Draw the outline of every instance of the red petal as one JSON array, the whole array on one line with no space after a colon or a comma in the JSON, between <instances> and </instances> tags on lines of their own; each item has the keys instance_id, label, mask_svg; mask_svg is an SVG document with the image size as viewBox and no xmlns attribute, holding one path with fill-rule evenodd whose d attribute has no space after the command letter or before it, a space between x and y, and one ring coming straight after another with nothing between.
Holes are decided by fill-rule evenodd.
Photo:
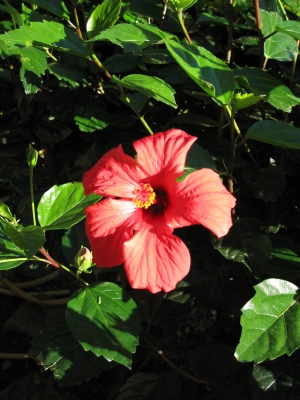
<instances>
[{"instance_id":1,"label":"red petal","mask_svg":"<svg viewBox=\"0 0 300 400\"><path fill-rule=\"evenodd\" d=\"M132 237L133 233L133 227L139 228L141 226L139 222L140 214L141 210L137 209L134 203L130 201L117 200L109 199L105 199L96 204L86 208L86 231L93 253L93 259L98 267L109 267L121 264L123 261L123 243Z\"/></svg>"},{"instance_id":2,"label":"red petal","mask_svg":"<svg viewBox=\"0 0 300 400\"><path fill-rule=\"evenodd\" d=\"M173 129L168 131L157 133L152 136L148 136L134 142L133 145L138 155L138 162L148 175L152 176L157 174L165 169L175 174L175 179L183 173L187 153L193 142L198 138L188 135L183 130Z\"/></svg>"},{"instance_id":3,"label":"red petal","mask_svg":"<svg viewBox=\"0 0 300 400\"><path fill-rule=\"evenodd\" d=\"M165 213L166 221L168 225L174 228L196 224L201 224L210 230L218 237L224 236L229 230L232 225L231 211L235 204L236 200L233 195L229 193L222 183L217 173L209 169L202 169L188 175L183 181L174 185L174 192L170 194L168 206Z\"/></svg>"},{"instance_id":4,"label":"red petal","mask_svg":"<svg viewBox=\"0 0 300 400\"><path fill-rule=\"evenodd\" d=\"M158 231L157 227L152 229L142 229L135 233L133 237L124 244L124 265L128 280L132 287L138 289L148 289L150 292L155 293L162 290L167 292L175 288L177 283L185 277L189 271L190 267L190 255L188 250L184 243L176 236L172 235L172 229L166 227Z\"/></svg>"},{"instance_id":5,"label":"red petal","mask_svg":"<svg viewBox=\"0 0 300 400\"><path fill-rule=\"evenodd\" d=\"M85 191L85 195L88 195L92 193L96 193L108 197L116 197L131 198L133 197L132 192L144 174L139 167L135 159L129 156L124 153L121 144L118 147L111 150L104 155L96 164L93 168L85 173L83 177L83 184Z\"/></svg>"}]
</instances>

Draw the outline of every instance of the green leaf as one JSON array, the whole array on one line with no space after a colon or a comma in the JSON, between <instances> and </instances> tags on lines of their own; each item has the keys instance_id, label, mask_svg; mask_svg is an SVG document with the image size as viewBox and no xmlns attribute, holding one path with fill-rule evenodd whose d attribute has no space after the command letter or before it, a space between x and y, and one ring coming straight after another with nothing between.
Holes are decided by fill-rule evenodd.
<instances>
[{"instance_id":1,"label":"green leaf","mask_svg":"<svg viewBox=\"0 0 300 400\"><path fill-rule=\"evenodd\" d=\"M40 224L44 230L67 229L74 225L85 217L84 209L89 205L94 204L101 199L101 196L95 194L85 197L82 183L68 183L58 186L54 186L45 193L43 195L38 205L38 216Z\"/></svg>"},{"instance_id":2,"label":"green leaf","mask_svg":"<svg viewBox=\"0 0 300 400\"><path fill-rule=\"evenodd\" d=\"M175 92L173 88L168 84L161 79L157 77L138 74L132 74L134 75L129 75L120 80L115 76L112 77L112 81L122 87L142 93L148 97L148 98L152 97L157 100L176 108L177 106L174 96Z\"/></svg>"},{"instance_id":3,"label":"green leaf","mask_svg":"<svg viewBox=\"0 0 300 400\"><path fill-rule=\"evenodd\" d=\"M110 28L89 40L89 41L106 40L111 42L124 48L125 53L134 52L142 49L149 46L162 42L163 40L160 34L160 30L154 25L146 25L138 24L134 25L130 24L119 24ZM1 34L0 37L1 40Z\"/></svg>"},{"instance_id":4,"label":"green leaf","mask_svg":"<svg viewBox=\"0 0 300 400\"><path fill-rule=\"evenodd\" d=\"M182 42L177 42L171 39L165 38L166 45L171 54L188 75L206 92L212 97L222 104L228 104L233 96L235 83L233 74L229 67L222 61L216 57L209 51L202 47Z\"/></svg>"},{"instance_id":5,"label":"green leaf","mask_svg":"<svg viewBox=\"0 0 300 400\"><path fill-rule=\"evenodd\" d=\"M8 270L14 268L27 261L27 256L26 258L25 252L15 245L7 236L5 229L6 225L0 221L0 270Z\"/></svg>"},{"instance_id":6,"label":"green leaf","mask_svg":"<svg viewBox=\"0 0 300 400\"><path fill-rule=\"evenodd\" d=\"M77 66L71 65L73 66L64 65L54 62L47 65L49 70L57 79L66 81L71 84L72 88L78 87L81 82L88 77L84 69Z\"/></svg>"},{"instance_id":7,"label":"green leaf","mask_svg":"<svg viewBox=\"0 0 300 400\"><path fill-rule=\"evenodd\" d=\"M74 259L76 255L78 250L83 246L88 248L90 247L88 239L86 235L85 228L85 221L83 220L78 223L67 230L62 238L62 251L67 260L69 264L74 264Z\"/></svg>"},{"instance_id":8,"label":"green leaf","mask_svg":"<svg viewBox=\"0 0 300 400\"><path fill-rule=\"evenodd\" d=\"M248 361L261 362L267 359L274 359L284 354L291 355L296 349L300 347L300 328L298 323L300 316L300 308L298 300L299 296L299 291L298 287L291 283L283 280L275 279L268 279L255 286L256 294L242 309L241 326L242 324L242 333L239 345L237 346L235 355L239 361L244 362Z\"/></svg>"},{"instance_id":9,"label":"green leaf","mask_svg":"<svg viewBox=\"0 0 300 400\"><path fill-rule=\"evenodd\" d=\"M66 319L70 330L86 351L91 350L97 357L101 355L109 361L113 360L131 369L132 353L135 352L138 341L138 335L140 331L140 317L135 303L124 290L115 284L109 282L105 282L92 287L81 289L75 292L68 302L66 314Z\"/></svg>"},{"instance_id":10,"label":"green leaf","mask_svg":"<svg viewBox=\"0 0 300 400\"><path fill-rule=\"evenodd\" d=\"M67 7L66 7L64 2L60 0L50 0L52 1L46 0L23 0L26 2L31 4L36 5L50 12L51 13L68 20L70 19L70 16Z\"/></svg>"},{"instance_id":11,"label":"green leaf","mask_svg":"<svg viewBox=\"0 0 300 400\"><path fill-rule=\"evenodd\" d=\"M285 188L286 183L285 174L278 168L273 166L269 166L264 168L258 168L254 166L247 166L242 169L243 176L247 184L253 191L255 198L260 198L265 201L270 201L274 202L283 192Z\"/></svg>"},{"instance_id":12,"label":"green leaf","mask_svg":"<svg viewBox=\"0 0 300 400\"><path fill-rule=\"evenodd\" d=\"M6 225L5 231L10 240L17 246L25 252L27 258L30 258L37 253L40 248L42 247L45 241L45 235L43 229L37 226L15 227L10 225Z\"/></svg>"},{"instance_id":13,"label":"green leaf","mask_svg":"<svg viewBox=\"0 0 300 400\"><path fill-rule=\"evenodd\" d=\"M179 12L187 9L194 5L197 1L198 0L169 0L169 4L174 11L178 13Z\"/></svg>"},{"instance_id":14,"label":"green leaf","mask_svg":"<svg viewBox=\"0 0 300 400\"><path fill-rule=\"evenodd\" d=\"M106 59L103 63L104 67L111 73L123 73L135 68L140 62L140 58L136 55L130 54L116 54Z\"/></svg>"},{"instance_id":15,"label":"green leaf","mask_svg":"<svg viewBox=\"0 0 300 400\"><path fill-rule=\"evenodd\" d=\"M281 22L281 20L280 15L276 12L270 12L265 10L261 8L260 11L261 20L262 28L262 33L264 37L268 36L274 32L275 32L276 28L275 28L277 24Z\"/></svg>"},{"instance_id":16,"label":"green leaf","mask_svg":"<svg viewBox=\"0 0 300 400\"><path fill-rule=\"evenodd\" d=\"M65 321L64 314L61 312L52 317L51 320L40 328L40 333L34 337L31 342L32 346L27 354L46 370L50 368L53 372L55 378L58 382L60 386L78 385L83 381L89 381L92 377L96 377L105 369L110 366L110 363L102 357L96 357L91 351L85 351L69 330L68 326Z\"/></svg>"},{"instance_id":17,"label":"green leaf","mask_svg":"<svg viewBox=\"0 0 300 400\"><path fill-rule=\"evenodd\" d=\"M265 96L264 95L254 96L254 94L253 93L247 94L242 94L238 93L234 98L232 101L234 104L235 110L237 111L241 109L246 108L257 103L258 102L264 99Z\"/></svg>"},{"instance_id":18,"label":"green leaf","mask_svg":"<svg viewBox=\"0 0 300 400\"><path fill-rule=\"evenodd\" d=\"M13 217L12 214L9 208L6 204L1 201L0 202L0 216L5 218L10 221L14 218Z\"/></svg>"},{"instance_id":19,"label":"green leaf","mask_svg":"<svg viewBox=\"0 0 300 400\"><path fill-rule=\"evenodd\" d=\"M277 23L276 26L276 30L280 32L284 33L292 37L297 40L299 40L300 38L300 22L298 21L282 21L284 22Z\"/></svg>"},{"instance_id":20,"label":"green leaf","mask_svg":"<svg viewBox=\"0 0 300 400\"><path fill-rule=\"evenodd\" d=\"M23 26L19 29L14 30L0 36L0 40L4 42L7 46L28 47L39 45L45 47L50 47L59 51L66 52L79 56L84 57L90 56L90 52L87 47L85 47L83 40L79 38L77 34L72 30L59 23L53 21L49 22L44 20L43 22L32 22L30 26Z\"/></svg>"},{"instance_id":21,"label":"green leaf","mask_svg":"<svg viewBox=\"0 0 300 400\"><path fill-rule=\"evenodd\" d=\"M300 129L296 128L291 125L284 122L278 121L258 121L251 126L248 130L245 136L246 138L255 140L273 145L287 148L300 149Z\"/></svg>"},{"instance_id":22,"label":"green leaf","mask_svg":"<svg viewBox=\"0 0 300 400\"><path fill-rule=\"evenodd\" d=\"M45 51L35 47L25 47L27 48L20 49L21 61L23 68L35 74L39 77L44 74L44 73L47 68L47 57Z\"/></svg>"},{"instance_id":23,"label":"green leaf","mask_svg":"<svg viewBox=\"0 0 300 400\"><path fill-rule=\"evenodd\" d=\"M89 109L86 107L82 115L77 115L73 118L76 124L82 132L93 132L96 130L102 130L109 126L111 122L111 117L108 113L103 110L99 109Z\"/></svg>"},{"instance_id":24,"label":"green leaf","mask_svg":"<svg viewBox=\"0 0 300 400\"><path fill-rule=\"evenodd\" d=\"M269 103L276 108L286 112L291 112L292 107L299 103L299 98L293 97L293 95L289 88L280 81L276 79L272 76L266 72L254 67L249 68L244 68L233 70L234 75L238 77L240 76L246 78L246 83L245 80L239 82L239 84L245 87L256 95L263 95L267 96L263 99Z\"/></svg>"},{"instance_id":25,"label":"green leaf","mask_svg":"<svg viewBox=\"0 0 300 400\"><path fill-rule=\"evenodd\" d=\"M95 8L91 14L87 22L86 29L89 34L90 39L91 38L97 35L102 31L114 25L118 19L121 9L122 0L105 0Z\"/></svg>"},{"instance_id":26,"label":"green leaf","mask_svg":"<svg viewBox=\"0 0 300 400\"><path fill-rule=\"evenodd\" d=\"M288 35L283 33L276 33L276 34L267 39L264 44L264 55L269 59L274 59L280 61L291 61L295 58L298 53L298 48L295 39Z\"/></svg>"},{"instance_id":27,"label":"green leaf","mask_svg":"<svg viewBox=\"0 0 300 400\"><path fill-rule=\"evenodd\" d=\"M271 251L272 245L269 236L265 234L263 235L259 233L260 224L258 220L248 218L244 218L237 221L232 227L227 235L219 239L213 236L211 238L213 246L228 260L242 263L252 272L255 277L261 277L265 272L268 266L268 262L271 257Z\"/></svg>"}]
</instances>

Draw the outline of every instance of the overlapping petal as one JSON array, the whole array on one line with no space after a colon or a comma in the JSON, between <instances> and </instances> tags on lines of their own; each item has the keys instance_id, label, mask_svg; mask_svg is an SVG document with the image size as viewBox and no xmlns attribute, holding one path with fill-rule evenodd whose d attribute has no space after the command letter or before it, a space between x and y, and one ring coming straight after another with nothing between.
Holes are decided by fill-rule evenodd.
<instances>
[{"instance_id":1,"label":"overlapping petal","mask_svg":"<svg viewBox=\"0 0 300 400\"><path fill-rule=\"evenodd\" d=\"M189 271L190 267L190 255L188 250L184 243L176 236L172 235L172 229L159 223L150 229L145 228L136 232L132 238L124 243L124 265L127 277L130 284L133 288L144 289L148 289L150 292L155 293L162 290L167 292L175 288L177 283L185 277Z\"/></svg>"},{"instance_id":2,"label":"overlapping petal","mask_svg":"<svg viewBox=\"0 0 300 400\"><path fill-rule=\"evenodd\" d=\"M123 263L123 243L132 237L133 233L133 229L137 229L143 226L143 222L140 216L141 210L136 208L135 204L130 201L126 201L110 199L105 199L98 203L90 206L86 208L86 231L93 253L93 259L98 267L110 267Z\"/></svg>"},{"instance_id":3,"label":"overlapping petal","mask_svg":"<svg viewBox=\"0 0 300 400\"><path fill-rule=\"evenodd\" d=\"M173 186L173 191L170 195L169 199L169 203L165 213L166 221L169 226L173 228L181 227L196 224L201 224L207 228L218 237L225 236L232 225L231 210L235 205L236 199L227 190L223 185L217 173L209 169L205 168L190 174L182 181Z\"/></svg>"},{"instance_id":4,"label":"overlapping petal","mask_svg":"<svg viewBox=\"0 0 300 400\"><path fill-rule=\"evenodd\" d=\"M155 134L156 135L145 137L132 143L138 155L138 162L144 170L150 176L156 175L165 171L172 172L177 177L183 173L187 153L193 143L197 138L177 129L173 129L168 131Z\"/></svg>"},{"instance_id":5,"label":"overlapping petal","mask_svg":"<svg viewBox=\"0 0 300 400\"><path fill-rule=\"evenodd\" d=\"M120 144L118 147L111 150L107 153L97 162L93 168L85 173L83 177L83 184L85 191L85 195L88 195L92 193L96 193L108 197L117 197L132 198L132 192L134 188L145 175L138 165L135 159L125 154Z\"/></svg>"}]
</instances>

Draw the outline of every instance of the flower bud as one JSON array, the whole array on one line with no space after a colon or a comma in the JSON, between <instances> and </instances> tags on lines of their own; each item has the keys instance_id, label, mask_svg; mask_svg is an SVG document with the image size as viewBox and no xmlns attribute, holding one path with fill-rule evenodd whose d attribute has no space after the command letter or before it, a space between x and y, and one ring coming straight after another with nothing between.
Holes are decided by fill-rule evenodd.
<instances>
[{"instance_id":1,"label":"flower bud","mask_svg":"<svg viewBox=\"0 0 300 400\"><path fill-rule=\"evenodd\" d=\"M35 167L37 163L38 159L38 151L33 148L31 144L29 144L29 146L26 152L27 162L27 163L29 167Z\"/></svg>"},{"instance_id":2,"label":"flower bud","mask_svg":"<svg viewBox=\"0 0 300 400\"><path fill-rule=\"evenodd\" d=\"M79 273L82 272L88 272L87 270L91 267L92 263L93 256L91 251L85 247L82 247L77 253L74 259L75 263L74 267L77 268Z\"/></svg>"}]
</instances>

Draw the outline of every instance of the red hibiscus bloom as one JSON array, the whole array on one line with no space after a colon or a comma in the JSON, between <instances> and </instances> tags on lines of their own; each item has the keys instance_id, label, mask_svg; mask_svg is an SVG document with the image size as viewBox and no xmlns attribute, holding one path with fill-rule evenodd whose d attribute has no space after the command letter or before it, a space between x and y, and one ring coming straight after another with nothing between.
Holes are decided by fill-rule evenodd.
<instances>
[{"instance_id":1,"label":"red hibiscus bloom","mask_svg":"<svg viewBox=\"0 0 300 400\"><path fill-rule=\"evenodd\" d=\"M181 182L175 181L183 174L187 152L196 138L180 130L174 129L135 141L133 145L137 154L137 160L125 154L121 145L111 150L102 157L93 168L83 175L83 184L86 195L96 193L107 197L95 205L86 208L86 229L93 253L94 261L98 267L111 267L123 263L130 284L133 288L146 289L154 293L162 290L167 292L175 288L176 284L188 274L190 267L190 254L184 243L171 233L176 228L197 224L205 226L218 237L224 236L232 225L231 210L235 205L235 199L224 187L217 173L208 168L191 173Z\"/></svg>"}]
</instances>

